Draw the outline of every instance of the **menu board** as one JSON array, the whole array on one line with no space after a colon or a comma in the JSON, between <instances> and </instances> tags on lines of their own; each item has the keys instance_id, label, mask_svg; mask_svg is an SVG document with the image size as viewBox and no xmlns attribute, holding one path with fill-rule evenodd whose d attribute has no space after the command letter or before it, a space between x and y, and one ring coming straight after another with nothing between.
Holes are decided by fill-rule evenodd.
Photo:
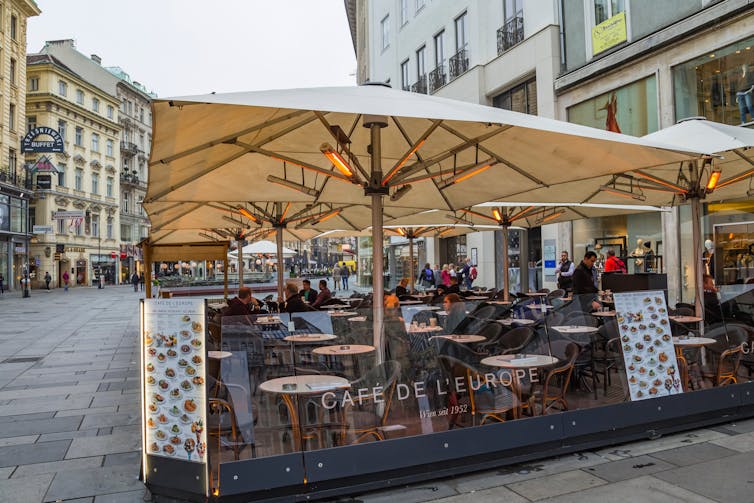
<instances>
[{"instance_id":1,"label":"menu board","mask_svg":"<svg viewBox=\"0 0 754 503\"><path fill-rule=\"evenodd\" d=\"M682 389L673 343L665 298L663 291L639 291L614 294L616 314L631 400L639 400L681 393Z\"/></svg>"},{"instance_id":2,"label":"menu board","mask_svg":"<svg viewBox=\"0 0 754 503\"><path fill-rule=\"evenodd\" d=\"M142 332L144 399L143 417L146 454L169 457L192 462L206 463L206 429L205 352L205 311L203 299L144 299Z\"/></svg>"}]
</instances>

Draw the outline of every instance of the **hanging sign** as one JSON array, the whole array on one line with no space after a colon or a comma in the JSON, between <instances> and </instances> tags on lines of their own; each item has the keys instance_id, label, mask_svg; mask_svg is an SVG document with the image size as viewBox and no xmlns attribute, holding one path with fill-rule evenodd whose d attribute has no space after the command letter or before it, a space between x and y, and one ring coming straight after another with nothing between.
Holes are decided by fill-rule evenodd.
<instances>
[{"instance_id":1,"label":"hanging sign","mask_svg":"<svg viewBox=\"0 0 754 503\"><path fill-rule=\"evenodd\" d=\"M58 131L49 127L42 126L30 130L23 139L21 145L21 151L25 153L38 152L64 153L64 142Z\"/></svg>"}]
</instances>

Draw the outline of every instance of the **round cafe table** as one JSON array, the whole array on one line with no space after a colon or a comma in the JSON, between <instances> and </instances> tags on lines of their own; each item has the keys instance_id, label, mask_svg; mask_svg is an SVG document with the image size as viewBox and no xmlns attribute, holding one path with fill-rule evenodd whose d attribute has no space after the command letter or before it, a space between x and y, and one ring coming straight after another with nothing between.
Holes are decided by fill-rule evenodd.
<instances>
[{"instance_id":1,"label":"round cafe table","mask_svg":"<svg viewBox=\"0 0 754 503\"><path fill-rule=\"evenodd\" d=\"M684 324L689 323L697 323L703 321L703 318L695 316L669 316L669 319L675 322Z\"/></svg>"},{"instance_id":2,"label":"round cafe table","mask_svg":"<svg viewBox=\"0 0 754 503\"><path fill-rule=\"evenodd\" d=\"M598 332L598 327L587 326L571 325L566 326L551 326L550 328L564 334L572 334L585 333L589 334Z\"/></svg>"},{"instance_id":3,"label":"round cafe table","mask_svg":"<svg viewBox=\"0 0 754 503\"><path fill-rule=\"evenodd\" d=\"M482 359L481 362L484 365L515 370L520 369L527 369L544 367L552 365L558 362L558 358L549 355L531 354L522 354L518 355L510 354L508 355L502 355L492 356ZM515 388L515 392L521 404L521 392L520 379L517 372L511 372L512 376L516 383Z\"/></svg>"},{"instance_id":4,"label":"round cafe table","mask_svg":"<svg viewBox=\"0 0 754 503\"><path fill-rule=\"evenodd\" d=\"M289 412L295 449L300 450L304 439L315 439L321 440L317 431L307 435L301 430L297 404L298 396L323 394L328 391L340 389L347 389L351 386L347 379L332 375L299 375L276 378L266 381L259 385L259 389L268 393L280 394Z\"/></svg>"},{"instance_id":5,"label":"round cafe table","mask_svg":"<svg viewBox=\"0 0 754 503\"><path fill-rule=\"evenodd\" d=\"M487 340L484 336L472 334L451 334L449 335L441 335L431 337L433 338L441 338L454 341L455 342L463 344L468 344L480 342Z\"/></svg>"},{"instance_id":6,"label":"round cafe table","mask_svg":"<svg viewBox=\"0 0 754 503\"><path fill-rule=\"evenodd\" d=\"M328 305L320 306L319 309L324 310L332 310L345 309L349 307L349 305L347 304L330 304Z\"/></svg>"},{"instance_id":7,"label":"round cafe table","mask_svg":"<svg viewBox=\"0 0 754 503\"><path fill-rule=\"evenodd\" d=\"M353 368L353 372L357 378L359 375L358 362L357 355L367 354L375 351L375 347L370 345L361 345L350 344L346 345L331 345L318 347L312 350L312 353L317 355L326 357L330 363L334 362L334 357L349 356L352 358Z\"/></svg>"},{"instance_id":8,"label":"round cafe table","mask_svg":"<svg viewBox=\"0 0 754 503\"><path fill-rule=\"evenodd\" d=\"M367 318L366 316L358 316L354 317L348 318L348 321L351 322L366 322Z\"/></svg>"},{"instance_id":9,"label":"round cafe table","mask_svg":"<svg viewBox=\"0 0 754 503\"><path fill-rule=\"evenodd\" d=\"M526 318L507 318L503 319L499 319L494 321L501 324L505 326L512 326L513 322L521 325L527 325L536 324L535 320L533 320Z\"/></svg>"},{"instance_id":10,"label":"round cafe table","mask_svg":"<svg viewBox=\"0 0 754 503\"><path fill-rule=\"evenodd\" d=\"M302 334L290 335L283 338L286 342L301 343L305 343L322 342L332 340L338 337L332 334L309 333L311 334Z\"/></svg>"},{"instance_id":11,"label":"round cafe table","mask_svg":"<svg viewBox=\"0 0 754 503\"><path fill-rule=\"evenodd\" d=\"M399 302L401 306L402 305L412 305L423 304L424 302L420 300L404 300Z\"/></svg>"},{"instance_id":12,"label":"round cafe table","mask_svg":"<svg viewBox=\"0 0 754 503\"><path fill-rule=\"evenodd\" d=\"M208 351L207 354L208 358L213 359L221 360L232 356L232 353L228 351Z\"/></svg>"},{"instance_id":13,"label":"round cafe table","mask_svg":"<svg viewBox=\"0 0 754 503\"><path fill-rule=\"evenodd\" d=\"M599 312L595 312L591 313L592 316L599 317L615 317L616 315L616 311L597 311Z\"/></svg>"},{"instance_id":14,"label":"round cafe table","mask_svg":"<svg viewBox=\"0 0 754 503\"><path fill-rule=\"evenodd\" d=\"M329 311L328 314L332 317L352 317L358 315L358 313L353 311Z\"/></svg>"},{"instance_id":15,"label":"round cafe table","mask_svg":"<svg viewBox=\"0 0 754 503\"><path fill-rule=\"evenodd\" d=\"M487 296L466 296L468 297L463 297L462 300L475 300L473 301L482 300L487 300L490 298Z\"/></svg>"},{"instance_id":16,"label":"round cafe table","mask_svg":"<svg viewBox=\"0 0 754 503\"><path fill-rule=\"evenodd\" d=\"M532 310L540 310L544 311L553 309L556 307L555 306L544 304L539 304L533 303L531 304L527 304L525 307Z\"/></svg>"},{"instance_id":17,"label":"round cafe table","mask_svg":"<svg viewBox=\"0 0 754 503\"><path fill-rule=\"evenodd\" d=\"M487 302L488 304L501 305L510 305L514 302L510 301L498 300L488 300Z\"/></svg>"},{"instance_id":18,"label":"round cafe table","mask_svg":"<svg viewBox=\"0 0 754 503\"><path fill-rule=\"evenodd\" d=\"M680 366L682 384L684 391L688 390L689 377L688 372L689 365L683 353L684 349L699 347L701 347L715 343L715 339L703 337L673 337L673 343L676 353L676 358Z\"/></svg>"},{"instance_id":19,"label":"round cafe table","mask_svg":"<svg viewBox=\"0 0 754 503\"><path fill-rule=\"evenodd\" d=\"M409 324L406 329L408 333L428 333L442 331L444 327L438 326L440 325L434 326L430 325L423 327L417 325Z\"/></svg>"},{"instance_id":20,"label":"round cafe table","mask_svg":"<svg viewBox=\"0 0 754 503\"><path fill-rule=\"evenodd\" d=\"M539 292L528 292L523 295L525 295L531 297L545 297L550 294L549 293Z\"/></svg>"}]
</instances>

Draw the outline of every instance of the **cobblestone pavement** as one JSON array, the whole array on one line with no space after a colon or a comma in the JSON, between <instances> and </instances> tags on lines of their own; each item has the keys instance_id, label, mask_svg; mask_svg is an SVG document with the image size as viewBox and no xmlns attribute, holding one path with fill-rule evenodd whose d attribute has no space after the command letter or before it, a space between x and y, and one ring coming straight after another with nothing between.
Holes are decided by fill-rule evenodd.
<instances>
[{"instance_id":1,"label":"cobblestone pavement","mask_svg":"<svg viewBox=\"0 0 754 503\"><path fill-rule=\"evenodd\" d=\"M0 503L72 502L83 503L141 503L147 493L138 479L140 452L137 340L138 322L138 299L144 294L134 293L130 286L100 289L84 288L46 292L35 289L27 300L14 291L0 296ZM627 501L666 502L754 501L754 419L598 450L437 480L339 499L345 501L404 503L432 501L447 503L526 502L530 501L595 502Z\"/></svg>"}]
</instances>

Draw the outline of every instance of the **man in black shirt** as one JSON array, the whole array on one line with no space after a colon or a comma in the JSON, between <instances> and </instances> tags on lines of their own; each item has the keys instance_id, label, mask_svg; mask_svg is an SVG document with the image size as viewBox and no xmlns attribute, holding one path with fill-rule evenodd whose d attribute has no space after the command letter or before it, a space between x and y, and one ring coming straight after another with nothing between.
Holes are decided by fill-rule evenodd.
<instances>
[{"instance_id":1,"label":"man in black shirt","mask_svg":"<svg viewBox=\"0 0 754 503\"><path fill-rule=\"evenodd\" d=\"M580 296L579 300L584 311L589 311L601 307L595 300L595 295L598 291L597 285L596 272L594 265L597 260L596 252L590 251L585 254L583 259L575 269L573 276L573 294Z\"/></svg>"},{"instance_id":2,"label":"man in black shirt","mask_svg":"<svg viewBox=\"0 0 754 503\"><path fill-rule=\"evenodd\" d=\"M227 307L222 312L222 316L241 316L250 314L259 308L257 301L253 298L251 289L248 287L241 287L238 292L238 296L230 300Z\"/></svg>"},{"instance_id":3,"label":"man in black shirt","mask_svg":"<svg viewBox=\"0 0 754 503\"><path fill-rule=\"evenodd\" d=\"M316 300L318 293L317 291L311 288L311 283L309 279L304 279L302 283L303 284L303 288L300 293L302 299L310 304Z\"/></svg>"},{"instance_id":4,"label":"man in black shirt","mask_svg":"<svg viewBox=\"0 0 754 503\"><path fill-rule=\"evenodd\" d=\"M282 311L289 313L312 311L313 309L306 305L299 294L298 289L295 283L288 282L285 287L285 291L286 299Z\"/></svg>"}]
</instances>

